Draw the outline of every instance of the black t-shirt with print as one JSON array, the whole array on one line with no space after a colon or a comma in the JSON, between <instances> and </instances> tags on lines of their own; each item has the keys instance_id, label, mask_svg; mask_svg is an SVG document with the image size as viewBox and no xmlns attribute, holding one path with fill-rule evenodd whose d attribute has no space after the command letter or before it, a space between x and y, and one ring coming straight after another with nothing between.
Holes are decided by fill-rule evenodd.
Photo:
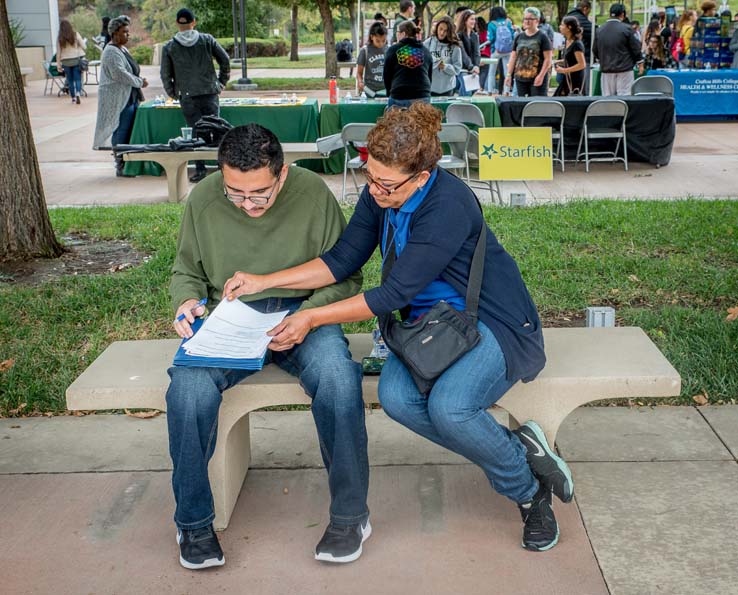
<instances>
[{"instance_id":1,"label":"black t-shirt with print","mask_svg":"<svg viewBox=\"0 0 738 595\"><path fill-rule=\"evenodd\" d=\"M544 60L544 52L552 50L551 42L545 34L540 30L530 36L523 32L516 36L513 45L513 49L516 53L514 78L525 82L534 80L538 75L542 68Z\"/></svg>"},{"instance_id":2,"label":"black t-shirt with print","mask_svg":"<svg viewBox=\"0 0 738 595\"><path fill-rule=\"evenodd\" d=\"M567 68L577 65L576 53L581 51L584 55L585 50L583 42L579 40L574 40L569 46L565 48L563 59ZM581 94L584 83L585 69L569 73L569 78L571 82L573 90L578 90Z\"/></svg>"}]
</instances>

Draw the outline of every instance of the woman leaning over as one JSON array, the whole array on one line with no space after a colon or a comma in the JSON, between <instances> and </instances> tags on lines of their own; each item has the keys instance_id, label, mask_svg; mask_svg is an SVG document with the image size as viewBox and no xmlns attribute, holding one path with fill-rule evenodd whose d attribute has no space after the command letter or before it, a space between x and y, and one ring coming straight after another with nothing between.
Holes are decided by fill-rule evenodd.
<instances>
[{"instance_id":1,"label":"woman leaning over","mask_svg":"<svg viewBox=\"0 0 738 595\"><path fill-rule=\"evenodd\" d=\"M366 184L349 224L336 245L323 256L296 267L265 276L238 272L225 283L224 293L230 299L276 287L302 289L323 287L347 277L367 262L379 243L384 255L392 253L382 285L335 304L294 313L271 331L273 349L283 350L301 342L311 329L330 324L365 320L403 308L408 321L422 317L442 299L458 310L463 310L472 259L480 233L486 241L477 325L482 340L443 372L427 395L421 394L404 364L393 353L385 362L379 382L379 399L387 415L424 437L467 458L482 469L494 489L518 504L524 522L523 547L541 552L557 544L558 528L551 506L551 490L566 502L572 500L573 486L567 465L551 452L539 427L530 421L513 433L497 423L487 410L519 380L531 381L545 365L541 322L516 264L486 225L474 194L461 180L436 166L442 154L437 135L441 128L441 111L420 102L404 110L389 109L369 134ZM545 456L528 456L528 452L545 452Z\"/></svg>"},{"instance_id":2,"label":"woman leaning over","mask_svg":"<svg viewBox=\"0 0 738 595\"><path fill-rule=\"evenodd\" d=\"M60 23L56 52L57 71L64 72L72 103L80 104L80 96L82 91L81 72L81 59L85 56L86 42L73 28L70 22L63 18Z\"/></svg>"},{"instance_id":3,"label":"woman leaning over","mask_svg":"<svg viewBox=\"0 0 738 595\"><path fill-rule=\"evenodd\" d=\"M98 149L129 143L138 104L143 100L142 88L148 87L148 81L140 76L140 68L126 47L129 37L130 18L123 15L110 20L109 27L111 41L104 49L101 59L101 70L98 97L98 109L93 148ZM114 151L117 176L123 176L123 157Z\"/></svg>"},{"instance_id":4,"label":"woman leaning over","mask_svg":"<svg viewBox=\"0 0 738 595\"><path fill-rule=\"evenodd\" d=\"M384 84L389 98L387 107L397 106L406 107L417 101L430 102L433 61L428 49L417 39L420 29L411 21L407 20L400 23L397 29L397 42L388 49L385 55L383 74Z\"/></svg>"}]
</instances>

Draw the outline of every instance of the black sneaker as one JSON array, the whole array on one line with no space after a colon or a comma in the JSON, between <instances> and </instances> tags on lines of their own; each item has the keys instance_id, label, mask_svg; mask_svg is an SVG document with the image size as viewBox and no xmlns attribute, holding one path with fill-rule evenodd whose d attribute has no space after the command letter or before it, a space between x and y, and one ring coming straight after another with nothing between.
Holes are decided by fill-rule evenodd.
<instances>
[{"instance_id":1,"label":"black sneaker","mask_svg":"<svg viewBox=\"0 0 738 595\"><path fill-rule=\"evenodd\" d=\"M546 551L555 546L559 537L559 529L551 505L551 491L541 484L539 489L530 503L518 504L524 524L522 547L532 551Z\"/></svg>"},{"instance_id":2,"label":"black sneaker","mask_svg":"<svg viewBox=\"0 0 738 595\"><path fill-rule=\"evenodd\" d=\"M341 526L330 523L315 550L315 560L337 563L347 563L358 559L362 553L362 544L371 534L372 530L368 519L364 524L358 523L353 525Z\"/></svg>"},{"instance_id":3,"label":"black sneaker","mask_svg":"<svg viewBox=\"0 0 738 595\"><path fill-rule=\"evenodd\" d=\"M202 170L200 171L196 171L190 178L189 176L189 181L192 183L197 183L207 177L207 170Z\"/></svg>"},{"instance_id":4,"label":"black sneaker","mask_svg":"<svg viewBox=\"0 0 738 595\"><path fill-rule=\"evenodd\" d=\"M563 502L568 503L573 499L574 485L570 469L565 461L559 457L550 449L544 433L538 424L533 421L528 421L514 432L527 448L527 461L532 471L542 484L551 490Z\"/></svg>"},{"instance_id":5,"label":"black sneaker","mask_svg":"<svg viewBox=\"0 0 738 595\"><path fill-rule=\"evenodd\" d=\"M225 562L223 553L212 525L194 530L178 530L177 541L180 546L180 564L185 568L194 570L217 566L222 566Z\"/></svg>"}]
</instances>

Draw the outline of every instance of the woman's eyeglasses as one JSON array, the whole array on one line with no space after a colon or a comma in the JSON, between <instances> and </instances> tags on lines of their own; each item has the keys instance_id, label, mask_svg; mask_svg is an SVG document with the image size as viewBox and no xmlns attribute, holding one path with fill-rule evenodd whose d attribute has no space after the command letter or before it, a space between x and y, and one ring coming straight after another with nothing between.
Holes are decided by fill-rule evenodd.
<instances>
[{"instance_id":1,"label":"woman's eyeglasses","mask_svg":"<svg viewBox=\"0 0 738 595\"><path fill-rule=\"evenodd\" d=\"M400 183L391 186L387 186L381 183L377 180L366 170L362 168L361 171L370 187L375 186L381 193L389 196L398 190L408 182L417 177L419 173L413 174Z\"/></svg>"},{"instance_id":2,"label":"woman's eyeglasses","mask_svg":"<svg viewBox=\"0 0 738 595\"><path fill-rule=\"evenodd\" d=\"M241 205L246 199L256 205L266 205L271 198L281 178L281 171L280 174L276 179L269 194L265 196L248 196L229 193L224 184L223 191L225 196L229 201L235 205Z\"/></svg>"}]
</instances>

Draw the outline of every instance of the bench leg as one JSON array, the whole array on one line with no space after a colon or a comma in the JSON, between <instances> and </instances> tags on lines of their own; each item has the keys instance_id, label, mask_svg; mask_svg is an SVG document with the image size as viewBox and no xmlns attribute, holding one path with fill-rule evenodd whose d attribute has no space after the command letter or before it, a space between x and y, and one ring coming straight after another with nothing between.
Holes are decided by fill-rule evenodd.
<instances>
[{"instance_id":1,"label":"bench leg","mask_svg":"<svg viewBox=\"0 0 738 595\"><path fill-rule=\"evenodd\" d=\"M168 188L168 202L179 202L184 199L187 194L188 183L187 174L187 162L176 164L168 163L163 160L160 163L165 170Z\"/></svg>"},{"instance_id":2,"label":"bench leg","mask_svg":"<svg viewBox=\"0 0 738 595\"><path fill-rule=\"evenodd\" d=\"M214 521L214 527L217 531L226 529L241 490L250 462L250 429L249 414L246 414L230 427L219 427L219 435L214 453L209 465L209 473L215 508L216 517Z\"/></svg>"},{"instance_id":3,"label":"bench leg","mask_svg":"<svg viewBox=\"0 0 738 595\"><path fill-rule=\"evenodd\" d=\"M553 448L555 443L556 437L560 426L566 418L577 406L570 409L566 408L559 400L555 406L549 407L543 406L540 400L530 407L521 406L513 400L509 403L503 403L499 402L496 404L506 410L510 416L509 421L509 428L512 430L517 428L522 424L529 420L535 421L544 431L550 447Z\"/></svg>"}]
</instances>

